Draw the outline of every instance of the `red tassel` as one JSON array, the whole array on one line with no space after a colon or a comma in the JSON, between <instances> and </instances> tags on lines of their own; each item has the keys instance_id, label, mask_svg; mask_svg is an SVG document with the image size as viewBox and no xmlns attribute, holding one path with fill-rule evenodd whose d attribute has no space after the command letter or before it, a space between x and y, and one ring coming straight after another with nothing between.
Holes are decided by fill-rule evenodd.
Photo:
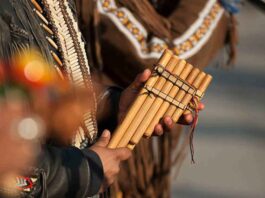
<instances>
[{"instance_id":1,"label":"red tassel","mask_svg":"<svg viewBox=\"0 0 265 198\"><path fill-rule=\"evenodd\" d=\"M194 108L193 118L193 122L191 126L191 129L189 135L190 150L191 156L191 163L195 164L194 155L194 148L193 141L195 129L197 125L198 121L198 113L199 115L198 104L199 102L197 98L195 97L193 97L191 101L192 104Z\"/></svg>"}]
</instances>

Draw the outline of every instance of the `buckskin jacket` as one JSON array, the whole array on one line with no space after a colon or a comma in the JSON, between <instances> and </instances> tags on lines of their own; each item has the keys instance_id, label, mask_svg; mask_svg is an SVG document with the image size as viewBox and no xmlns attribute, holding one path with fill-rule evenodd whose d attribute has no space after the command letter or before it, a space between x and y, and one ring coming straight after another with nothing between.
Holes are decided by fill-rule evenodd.
<instances>
[{"instance_id":1,"label":"buckskin jacket","mask_svg":"<svg viewBox=\"0 0 265 198\"><path fill-rule=\"evenodd\" d=\"M98 193L104 177L101 161L98 155L90 149L79 149L71 146L62 148L46 144L43 147L41 155L39 156L38 165L32 170L32 177L27 178L26 182L33 182L32 186L24 186L26 192L21 192L21 197L54 197L58 198L65 197L77 198L92 196ZM8 59L19 50L22 50L29 47L34 47L38 49L49 63L56 64L60 64L60 58L63 63L62 52L56 49L56 42L49 27L49 23L42 13L47 11L41 1L36 1L41 7L35 5L29 0L0 0L0 59ZM75 5L70 1L55 1L69 6L71 12L75 18ZM81 39L79 43L82 44Z\"/></svg>"},{"instance_id":2,"label":"buckskin jacket","mask_svg":"<svg viewBox=\"0 0 265 198\"><path fill-rule=\"evenodd\" d=\"M102 70L111 80L119 85L126 86L132 81L137 74L147 68L151 68L165 48L170 48L177 56L202 69L207 66L220 49L227 43L230 60L234 60L235 50L235 28L234 17L224 9L221 3L226 0L221 1L217 0L112 0L76 0L81 29L85 38L88 42L88 54L94 66Z\"/></svg>"},{"instance_id":3,"label":"buckskin jacket","mask_svg":"<svg viewBox=\"0 0 265 198\"><path fill-rule=\"evenodd\" d=\"M98 67L99 73L99 80L117 84L121 86L127 86L137 74L147 68L152 68L157 59L165 48L170 48L176 55L197 67L203 69L216 58L217 53L226 46L226 50L228 53L228 63L235 60L236 51L235 47L237 42L236 31L236 21L231 11L235 10L232 4L233 0L95 0L75 0L77 7L81 30L88 44L87 47L88 56L94 67ZM172 177L171 173L178 172L185 156L179 149L182 145L181 136L185 134L181 133L181 126L178 124L173 133L165 133L161 138L144 139L135 147L132 157L122 165L115 188L112 189L113 193L113 197L117 196L122 198L141 197L170 197L171 190L170 185ZM216 62L221 65L225 65L222 58L227 56L223 53L224 56L220 56Z\"/></svg>"}]
</instances>

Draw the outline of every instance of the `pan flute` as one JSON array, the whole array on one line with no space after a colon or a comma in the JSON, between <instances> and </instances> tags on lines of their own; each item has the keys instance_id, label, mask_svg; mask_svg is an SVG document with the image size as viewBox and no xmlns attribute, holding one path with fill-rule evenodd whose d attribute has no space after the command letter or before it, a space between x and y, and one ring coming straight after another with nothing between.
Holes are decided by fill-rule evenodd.
<instances>
[{"instance_id":1,"label":"pan flute","mask_svg":"<svg viewBox=\"0 0 265 198\"><path fill-rule=\"evenodd\" d=\"M147 137L151 136L155 126L164 116L170 116L174 122L177 122L181 115L184 113L195 110L196 105L192 105L192 101L200 101L204 94L212 79L212 76L201 71L185 61L180 59L169 50L165 50L158 62L154 68L151 76L145 84L127 113L125 118L116 130L108 146L110 148L128 147L129 149L133 149L143 136Z\"/></svg>"}]
</instances>

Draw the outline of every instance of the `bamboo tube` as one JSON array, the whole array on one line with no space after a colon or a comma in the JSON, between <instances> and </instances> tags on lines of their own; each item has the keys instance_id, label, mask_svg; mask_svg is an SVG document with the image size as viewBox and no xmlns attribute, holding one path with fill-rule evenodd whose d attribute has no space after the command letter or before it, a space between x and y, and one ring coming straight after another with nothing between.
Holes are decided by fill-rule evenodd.
<instances>
[{"instance_id":1,"label":"bamboo tube","mask_svg":"<svg viewBox=\"0 0 265 198\"><path fill-rule=\"evenodd\" d=\"M212 76L208 74L207 74L205 78L203 80L202 84L200 85L198 90L200 90L200 92L204 93L208 87L212 80Z\"/></svg>"},{"instance_id":2,"label":"bamboo tube","mask_svg":"<svg viewBox=\"0 0 265 198\"><path fill-rule=\"evenodd\" d=\"M202 93L205 92L205 91L209 85L212 79L212 76L208 75L202 72L200 74L198 69L194 70L193 71L193 72L199 74L196 79L194 83L192 83L192 78L190 82L194 87L198 88ZM176 123L177 121L181 115L182 115L183 111L182 109L177 109L178 113L179 112L176 118L173 118L173 119ZM127 149L128 148L132 150L134 149L135 145L135 144L131 142L127 145ZM185 98L187 95L192 96L189 94L187 94L182 101L183 105L184 103ZM186 94L181 94L179 95L183 97ZM191 75L189 76L193 76L193 80L194 80L194 76L196 77L195 75ZM169 106L169 103L165 102L162 104L168 104ZM198 87L199 83L200 84L199 89ZM188 97L189 101L190 101L192 97L189 99ZM154 128L153 126L151 131L153 131L153 127ZM157 123L159 122L155 122L155 124ZM187 81L190 80L189 78ZM163 107L159 108L162 109Z\"/></svg>"},{"instance_id":3,"label":"bamboo tube","mask_svg":"<svg viewBox=\"0 0 265 198\"><path fill-rule=\"evenodd\" d=\"M177 108L176 106L172 105L167 109L167 110L164 116L168 116L172 117L172 116L176 110ZM182 91L179 91L177 95L175 96L175 100L176 100L181 102L184 97L186 93L184 90L180 90ZM206 74L202 74L205 72L200 72L199 74L198 72L196 76L192 76L194 77L191 79L189 79L188 83L192 84L197 81L199 81L196 79L200 76L199 75L202 77L199 78L202 79L200 78L205 76L204 75ZM199 69L196 70L199 71Z\"/></svg>"},{"instance_id":4,"label":"bamboo tube","mask_svg":"<svg viewBox=\"0 0 265 198\"><path fill-rule=\"evenodd\" d=\"M136 144L129 143L127 146L128 149L133 150Z\"/></svg>"},{"instance_id":5,"label":"bamboo tube","mask_svg":"<svg viewBox=\"0 0 265 198\"><path fill-rule=\"evenodd\" d=\"M187 64L185 69L183 70L187 69L186 72L182 73L181 78L181 79L185 80L189 83L191 83L195 80L198 75L200 71L199 69L195 68L193 68L193 66L189 64ZM179 90L179 87L176 86L175 85L172 90L174 91L175 98L173 95L173 98L179 101L181 101L181 98L183 98L185 94L185 91L181 90ZM159 121L159 120L163 115L162 113L162 116L158 118L159 117L154 118L157 119L156 122L153 122L151 127L148 126L149 129L145 131L148 132L148 137L150 137L153 131L155 126ZM135 147L135 143L131 141L130 142L127 146L127 148L132 149ZM165 108L163 114L167 110L169 106L171 107L169 103L165 101L164 102L164 103L168 103L167 108ZM174 107L176 106L171 105ZM178 88L174 88L175 87L177 87ZM172 95L174 94L172 93L171 93Z\"/></svg>"},{"instance_id":6,"label":"bamboo tube","mask_svg":"<svg viewBox=\"0 0 265 198\"><path fill-rule=\"evenodd\" d=\"M148 97L147 97L139 110L136 114L134 118L131 122L129 126L123 136L120 140L117 147L126 147L134 133L137 128L143 119L156 97L150 96ZM176 56L172 56L166 67L166 69L170 72L172 72L177 63L178 59ZM159 77L159 78L154 86L155 89L161 90L165 83L166 83L166 79L163 77Z\"/></svg>"},{"instance_id":7,"label":"bamboo tube","mask_svg":"<svg viewBox=\"0 0 265 198\"><path fill-rule=\"evenodd\" d=\"M170 105L170 103L166 101L164 101L164 102L160 108L159 109L154 118L149 125L145 133L145 137L150 137L153 131L155 126L163 116L168 109ZM194 79L195 79L199 72L199 69L191 67L193 66L189 64L187 64L186 67L187 70L192 71L189 73L182 73L180 76L180 78L184 80L186 79L187 82L192 83ZM183 95L184 94L180 93L179 88L178 86L173 86L169 93L169 96L175 99L177 99ZM178 94L178 98L177 96Z\"/></svg>"},{"instance_id":8,"label":"bamboo tube","mask_svg":"<svg viewBox=\"0 0 265 198\"><path fill-rule=\"evenodd\" d=\"M148 95L144 94L146 90L143 88L142 88L137 98L133 104L130 108L126 116L122 122L119 126L114 133L114 134L111 139L109 144L108 145L109 148L116 148L116 147L121 139L125 131L128 127L134 117L147 97L147 96ZM167 65L173 54L171 51L167 50L165 50L158 63L160 65L164 67ZM146 84L147 85L152 87L157 81L159 77L160 76L154 76L150 77Z\"/></svg>"},{"instance_id":9,"label":"bamboo tube","mask_svg":"<svg viewBox=\"0 0 265 198\"><path fill-rule=\"evenodd\" d=\"M162 98L158 97L157 97L153 103L152 105L152 109L151 107L146 114L146 115L138 127L136 131L130 141L131 144L137 144L142 137L146 130L149 125L153 119L157 112L161 106L164 100ZM188 64L187 65L189 66L185 67L186 61L182 60L181 60L175 68L172 74L177 75L179 76L181 73L181 77L184 79L186 79L192 68L192 66ZM167 81L163 87L161 91L163 93L166 95L168 95L173 86L174 86L172 82L168 81Z\"/></svg>"},{"instance_id":10,"label":"bamboo tube","mask_svg":"<svg viewBox=\"0 0 265 198\"><path fill-rule=\"evenodd\" d=\"M207 80L208 83L208 78L205 79L205 75L207 77L207 75L203 72L201 72L196 79L193 84L193 85L195 88L199 88L200 86L205 84L204 81L204 80ZM183 110L178 108L177 108L172 116L173 121L176 122L178 121L179 117L183 114ZM182 100L181 101L182 104L187 105L188 105L188 104L191 100L193 96L190 94L186 94ZM206 86L202 87L204 88L205 87L206 89Z\"/></svg>"},{"instance_id":11,"label":"bamboo tube","mask_svg":"<svg viewBox=\"0 0 265 198\"><path fill-rule=\"evenodd\" d=\"M201 93L204 93L208 87L210 83L212 80L212 76L210 75L206 75L206 76L203 80L203 81L198 90L200 90ZM187 114L191 113L191 111L187 109L188 110L185 110L183 114Z\"/></svg>"}]
</instances>

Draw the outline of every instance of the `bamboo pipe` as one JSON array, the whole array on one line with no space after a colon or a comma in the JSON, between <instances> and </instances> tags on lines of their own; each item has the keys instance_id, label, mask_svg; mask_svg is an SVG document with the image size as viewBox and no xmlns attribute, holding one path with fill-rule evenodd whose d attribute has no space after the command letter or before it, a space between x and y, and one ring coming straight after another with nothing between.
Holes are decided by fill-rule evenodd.
<instances>
[{"instance_id":1,"label":"bamboo pipe","mask_svg":"<svg viewBox=\"0 0 265 198\"><path fill-rule=\"evenodd\" d=\"M200 72L196 77L196 79L193 79L193 81L188 82L194 86L196 83L197 87L196 87L197 89L199 85L198 83L202 82L198 80L202 80L202 79L206 74L204 72ZM172 105L167 109L167 110L164 116L170 116L172 118L173 115L177 108L176 106ZM182 101L186 94L187 93L183 90L182 90L176 95L175 100L180 101L183 105Z\"/></svg>"},{"instance_id":2,"label":"bamboo pipe","mask_svg":"<svg viewBox=\"0 0 265 198\"><path fill-rule=\"evenodd\" d=\"M169 106L170 107L171 107L169 103L165 101L166 102L162 103L166 105L162 108L159 109L163 109L163 112L161 114L162 116L160 117L156 117L157 120L154 120L150 123L152 123L152 126L149 125L148 128L149 129L145 131L148 132L147 137L150 137L153 131L155 126L159 121L159 120L163 115L167 110ZM192 71L187 73L190 73L186 80L188 83L192 84L195 79L199 77L200 73L200 70L197 68L193 68L193 66L189 64L186 66L190 68L189 71L192 69ZM171 93L173 98L179 101L184 97L185 93L185 91L181 90L179 92L179 87L175 86L174 86ZM136 144L131 141L126 147L132 150L133 150ZM174 98L173 93L175 96ZM176 106L171 105L174 107ZM203 73L202 71L201 73ZM175 88L176 87L178 88ZM174 90L174 93L173 92ZM182 111L183 113L183 110Z\"/></svg>"},{"instance_id":3,"label":"bamboo pipe","mask_svg":"<svg viewBox=\"0 0 265 198\"><path fill-rule=\"evenodd\" d=\"M195 88L199 88L200 86L204 84L205 77L208 76L203 72L199 74L199 75L193 84L193 85ZM172 117L173 121L176 122L183 113L183 110L178 108L177 108L173 114ZM193 96L190 94L185 94L185 95L181 101L182 104L187 105L188 105L191 100Z\"/></svg>"},{"instance_id":4,"label":"bamboo pipe","mask_svg":"<svg viewBox=\"0 0 265 198\"><path fill-rule=\"evenodd\" d=\"M147 96L145 93L146 89L142 88L137 98L132 105L129 110L126 116L122 122L119 126L115 131L108 145L108 148L116 148L125 131L128 127L134 117L147 97ZM158 63L160 65L164 67L167 65L170 59L173 55L173 53L169 50L165 50ZM145 84L151 87L156 83L159 77L160 76L151 76Z\"/></svg>"},{"instance_id":5,"label":"bamboo pipe","mask_svg":"<svg viewBox=\"0 0 265 198\"><path fill-rule=\"evenodd\" d=\"M147 128L156 115L157 112L160 108L164 100L162 98L158 97L157 97L153 103L152 106L153 107L149 109L146 115L140 124L130 141L130 144L137 144L140 140L145 132ZM182 79L184 79L185 80L191 71L192 67L190 64L185 65L187 61L181 60L176 68L176 70L172 72L174 74L179 76L180 75ZM163 93L166 95L168 95L172 88L174 86L172 82L168 81L167 81L163 87L161 91Z\"/></svg>"},{"instance_id":6,"label":"bamboo pipe","mask_svg":"<svg viewBox=\"0 0 265 198\"><path fill-rule=\"evenodd\" d=\"M134 118L132 119L130 124L123 136L120 140L117 147L126 147L134 133L137 128L142 120L144 119L144 117L155 99L156 98L152 96L148 96L150 97L147 97L139 110L136 114ZM176 64L179 59L175 56L172 56L166 67L166 69L170 72L172 72ZM155 89L161 90L166 81L166 79L162 77L159 77L159 78L154 86Z\"/></svg>"},{"instance_id":7,"label":"bamboo pipe","mask_svg":"<svg viewBox=\"0 0 265 198\"><path fill-rule=\"evenodd\" d=\"M137 144L133 144L129 142L129 144L127 146L128 149L133 150L136 145Z\"/></svg>"},{"instance_id":8,"label":"bamboo pipe","mask_svg":"<svg viewBox=\"0 0 265 198\"><path fill-rule=\"evenodd\" d=\"M210 83L212 80L212 76L207 74L202 81L198 89L200 92L204 93L208 87ZM178 115L178 112L176 111L173 116L173 120L174 118L175 115L175 119ZM189 113L191 112L187 110L183 113L186 114L184 113ZM192 98L192 96L189 96L189 98Z\"/></svg>"},{"instance_id":9,"label":"bamboo pipe","mask_svg":"<svg viewBox=\"0 0 265 198\"><path fill-rule=\"evenodd\" d=\"M150 137L153 131L155 126L163 116L170 106L170 103L166 101L164 101L164 102L157 113L155 117L151 122L148 127L145 133L146 138L147 137ZM190 71L192 68L192 70L188 77L186 75L186 77L181 75L180 78L187 81L188 83L192 83L197 76L199 72L199 69L191 67L193 66L189 64L186 66L190 68ZM178 93L180 92L178 86L174 86L170 91L169 96L175 99L177 99L182 96L182 93Z\"/></svg>"},{"instance_id":10,"label":"bamboo pipe","mask_svg":"<svg viewBox=\"0 0 265 198\"><path fill-rule=\"evenodd\" d=\"M203 93L204 93L208 87L211 81L212 81L212 77L211 75L207 75L203 81L203 85L202 83L198 90L202 91L200 92ZM191 113L191 110L186 109L183 114L185 114L183 115L187 114ZM196 98L201 100L203 98L200 98L196 97Z\"/></svg>"},{"instance_id":11,"label":"bamboo pipe","mask_svg":"<svg viewBox=\"0 0 265 198\"><path fill-rule=\"evenodd\" d=\"M190 83L196 88L202 92L202 93L205 92L205 91L209 85L212 79L213 78L209 75L207 75L203 72L199 73L199 71L200 70L196 69L198 74L193 84L190 80ZM177 121L182 114L183 114L183 110L182 109L177 109L177 111L181 113L178 114L178 117L173 118L173 119L176 123ZM135 144L129 143L126 147L132 150L133 150L135 146ZM182 101L183 104L186 105L186 101L184 101L185 97L190 101L192 97L190 99L187 97L186 96L192 96L189 94L187 94L184 98ZM179 91L182 92L183 92L183 90ZM183 97L182 93L180 96L182 95L182 97ZM162 103L165 104L167 103Z\"/></svg>"}]
</instances>

